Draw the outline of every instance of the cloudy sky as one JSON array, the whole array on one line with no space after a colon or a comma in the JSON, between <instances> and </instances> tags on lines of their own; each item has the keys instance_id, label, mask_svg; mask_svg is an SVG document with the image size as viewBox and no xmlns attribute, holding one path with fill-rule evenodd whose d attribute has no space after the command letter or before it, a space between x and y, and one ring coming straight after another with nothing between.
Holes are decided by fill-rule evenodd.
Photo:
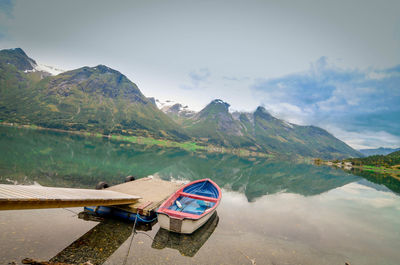
<instances>
[{"instance_id":1,"label":"cloudy sky","mask_svg":"<svg viewBox=\"0 0 400 265\"><path fill-rule=\"evenodd\" d=\"M298 124L313 124L324 128L355 148L391 147L400 146L400 1L339 1L233 1L185 1L102 1L96 0L76 1L72 0L64 1L52 0L22 1L0 0L0 48L22 47L30 57L41 63L68 70L80 67L104 64L122 72L135 82L146 96L153 96L162 100L170 99L187 104L193 109L199 110L213 99L219 98L230 103L233 110L253 111L258 105L263 105L276 116Z\"/></svg>"}]
</instances>

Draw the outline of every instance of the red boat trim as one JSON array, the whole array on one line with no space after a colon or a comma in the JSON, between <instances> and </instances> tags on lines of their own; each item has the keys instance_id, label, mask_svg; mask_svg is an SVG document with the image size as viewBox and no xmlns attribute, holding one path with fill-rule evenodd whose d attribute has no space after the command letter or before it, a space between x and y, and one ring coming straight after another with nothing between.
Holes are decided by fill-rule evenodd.
<instances>
[{"instance_id":1,"label":"red boat trim","mask_svg":"<svg viewBox=\"0 0 400 265\"><path fill-rule=\"evenodd\" d=\"M194 181L189 183L170 196L159 208L156 213L165 214L171 217L182 219L184 218L197 220L210 213L214 211L219 204L222 197L221 190L217 184L210 179L206 178L208 179L203 179ZM172 210L168 209L169 206L172 205L179 196L183 196L212 202L215 202L215 205L211 208L210 208L205 211L200 215L191 214ZM214 185L217 189L219 193L219 197L215 198L197 195L186 193L182 191L189 186L199 182L203 182L208 181Z\"/></svg>"},{"instance_id":2,"label":"red boat trim","mask_svg":"<svg viewBox=\"0 0 400 265\"><path fill-rule=\"evenodd\" d=\"M210 212L210 210L201 215L198 215L187 213L175 211L169 209L165 209L161 212L158 213L162 213L166 214L171 217L181 219L201 219L199 218Z\"/></svg>"}]
</instances>

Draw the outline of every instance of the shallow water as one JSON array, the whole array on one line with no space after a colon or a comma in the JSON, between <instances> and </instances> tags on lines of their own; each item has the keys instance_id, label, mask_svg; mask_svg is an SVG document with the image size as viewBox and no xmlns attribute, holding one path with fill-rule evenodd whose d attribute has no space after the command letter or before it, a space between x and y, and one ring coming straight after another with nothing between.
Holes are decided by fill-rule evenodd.
<instances>
[{"instance_id":1,"label":"shallow water","mask_svg":"<svg viewBox=\"0 0 400 265\"><path fill-rule=\"evenodd\" d=\"M386 186L396 187L397 183L385 186L331 168L281 161L239 158L231 155L207 154L196 155L177 150L162 150L155 147L147 148L101 139L67 135L58 133L0 127L0 174L2 183L16 182L30 184L35 181L43 185L78 187L92 187L101 179L115 184L122 182L125 176L133 174L142 177L150 175L164 179L187 180L209 177L216 181L223 190L223 199L215 217L196 234L189 236L172 234L160 229L157 223L151 227L139 227L132 238L132 224L112 220L98 221L86 221L76 216L83 208L10 211L0 211L0 264L21 260L26 257L44 260L69 259L76 262L86 259L105 264L163 264L252 264L252 260L259 264L362 264L400 264L400 232L400 197Z\"/></svg>"}]
</instances>

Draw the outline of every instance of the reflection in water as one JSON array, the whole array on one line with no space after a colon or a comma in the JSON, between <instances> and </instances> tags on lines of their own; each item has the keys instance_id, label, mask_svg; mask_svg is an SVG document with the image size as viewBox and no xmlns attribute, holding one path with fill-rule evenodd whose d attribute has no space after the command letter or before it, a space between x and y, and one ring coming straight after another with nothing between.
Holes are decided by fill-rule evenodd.
<instances>
[{"instance_id":1,"label":"reflection in water","mask_svg":"<svg viewBox=\"0 0 400 265\"><path fill-rule=\"evenodd\" d=\"M189 235L170 232L164 229L160 228L153 240L151 247L157 249L164 249L165 247L173 249L177 249L181 255L190 257L194 257L195 255L212 234L217 226L219 221L219 218L216 211L211 218L199 229L192 234Z\"/></svg>"},{"instance_id":2,"label":"reflection in water","mask_svg":"<svg viewBox=\"0 0 400 265\"><path fill-rule=\"evenodd\" d=\"M393 177L391 174L385 173L381 173L363 170L355 168L350 169L352 170L347 170L347 172L360 176L374 183L381 185L383 185L392 191L396 192L396 193L400 194L400 176L396 176L397 178Z\"/></svg>"},{"instance_id":3,"label":"reflection in water","mask_svg":"<svg viewBox=\"0 0 400 265\"><path fill-rule=\"evenodd\" d=\"M128 252L128 264L247 264L251 258L257 260L257 264L345 264L383 264L398 265L400 258L400 197L381 186L370 182L378 183L398 192L398 182L388 177L364 176L368 180L331 168L259 158L244 158L223 154L194 154L183 151L153 147L148 148L99 138L90 138L50 132L0 127L0 173L0 182L7 183L14 180L20 183L32 183L36 181L43 185L73 187L93 187L101 179L113 184L122 182L127 175L147 176L154 175L164 179L174 179L191 180L208 177L216 181L224 190L224 196L218 209L219 221L217 217L192 236L179 235L155 229L145 234L140 232L130 239L133 225L108 219L104 221L67 247L76 238L93 227L94 222L83 222L61 209L0 212L0 264L6 264L10 261L30 256L48 260L59 252L52 260L76 264L90 260L94 263L123 264Z\"/></svg>"},{"instance_id":4,"label":"reflection in water","mask_svg":"<svg viewBox=\"0 0 400 265\"><path fill-rule=\"evenodd\" d=\"M132 233L134 222L125 222L109 218L105 219L100 218L101 222L85 234L64 249L51 259L50 262L58 262L76 264L81 264L88 261L95 265L102 264L132 235ZM136 230L146 231L151 230L153 223L145 224L141 224L137 223L135 229ZM80 212L79 218L92 221L99 221L99 217L94 217L84 212Z\"/></svg>"},{"instance_id":5,"label":"reflection in water","mask_svg":"<svg viewBox=\"0 0 400 265\"><path fill-rule=\"evenodd\" d=\"M164 179L175 178L179 178L193 180L204 178L211 178L221 187L227 190L238 191L245 194L249 202L254 201L258 198L268 194L274 194L282 191L299 194L306 196L316 195L347 184L355 181L361 178L327 167L319 167L309 164L298 164L288 161L279 161L260 158L251 160L229 155L222 155L210 154L203 158L199 157L189 156L184 157L156 173Z\"/></svg>"},{"instance_id":6,"label":"reflection in water","mask_svg":"<svg viewBox=\"0 0 400 265\"><path fill-rule=\"evenodd\" d=\"M126 175L134 175L141 177L152 175L156 175L166 180L173 179L193 180L205 178L211 178L222 188L244 193L249 201L254 201L258 198L268 194L273 194L284 191L309 196L316 195L358 180L361 178L327 167L319 167L308 164L298 164L288 161L276 161L264 158L245 158L227 154L195 154L180 150L141 146L100 138L90 137L47 131L39 131L4 127L0 127L0 149L8 152L0 152L0 182L9 183L6 179L15 180L21 183L31 183L35 181L45 186L84 187L92 188L100 181L106 181L110 184L122 183Z\"/></svg>"}]
</instances>

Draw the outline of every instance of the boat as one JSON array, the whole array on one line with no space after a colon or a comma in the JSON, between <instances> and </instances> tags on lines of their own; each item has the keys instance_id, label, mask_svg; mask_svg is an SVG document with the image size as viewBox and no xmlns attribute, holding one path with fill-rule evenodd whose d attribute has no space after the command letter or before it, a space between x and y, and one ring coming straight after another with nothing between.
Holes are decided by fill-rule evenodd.
<instances>
[{"instance_id":1,"label":"boat","mask_svg":"<svg viewBox=\"0 0 400 265\"><path fill-rule=\"evenodd\" d=\"M191 234L207 222L208 219L212 216L219 204L222 196L221 190L216 183L209 179L204 179L200 180L194 181L184 186L172 195L161 205L157 211L158 219L161 228L165 229L172 232L187 234Z\"/></svg>"}]
</instances>

